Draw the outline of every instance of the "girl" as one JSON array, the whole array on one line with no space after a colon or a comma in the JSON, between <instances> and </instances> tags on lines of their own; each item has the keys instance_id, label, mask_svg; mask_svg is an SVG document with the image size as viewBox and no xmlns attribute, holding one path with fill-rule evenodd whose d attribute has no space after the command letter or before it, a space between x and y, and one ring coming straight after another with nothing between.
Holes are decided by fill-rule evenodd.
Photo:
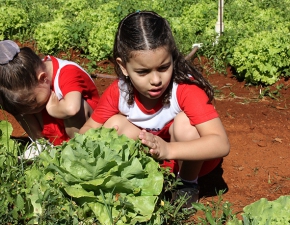
<instances>
[{"instance_id":1,"label":"girl","mask_svg":"<svg viewBox=\"0 0 290 225\"><path fill-rule=\"evenodd\" d=\"M46 56L43 60L28 47L19 48L15 42L8 40L0 41L0 103L3 109L14 116L27 133L30 138L34 141L41 138L44 138L54 145L58 145L72 137L83 125L96 107L99 99L99 95L94 82L89 75L78 65L72 62L56 58L52 56ZM31 158L38 154L37 150L32 148L24 153L24 158Z\"/></svg>"},{"instance_id":2,"label":"girl","mask_svg":"<svg viewBox=\"0 0 290 225\"><path fill-rule=\"evenodd\" d=\"M178 186L177 195L185 195L189 198L185 206L187 207L198 200L198 192L197 179L214 169L219 163L222 157L228 155L230 147L226 133L215 109L211 103L213 99L213 89L203 77L182 55L177 48L168 22L156 13L148 11L142 11L127 15L119 24L115 39L113 56L115 61L115 69L119 79L112 83L101 97L98 105L91 117L81 129L79 133L83 133L88 129L102 126L109 127L116 127L119 134L124 134L133 139L140 138L143 144L148 146L153 157L159 160L173 160L180 162L178 173L183 185Z\"/></svg>"}]
</instances>

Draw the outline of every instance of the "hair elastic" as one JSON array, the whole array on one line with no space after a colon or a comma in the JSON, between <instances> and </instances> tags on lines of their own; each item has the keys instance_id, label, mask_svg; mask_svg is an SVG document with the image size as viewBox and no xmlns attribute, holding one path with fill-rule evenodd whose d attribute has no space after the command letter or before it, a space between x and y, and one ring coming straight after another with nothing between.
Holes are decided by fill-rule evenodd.
<instances>
[{"instance_id":1,"label":"hair elastic","mask_svg":"<svg viewBox=\"0 0 290 225\"><path fill-rule=\"evenodd\" d=\"M20 49L18 45L14 42L10 40L3 40L5 41L0 41L0 65L4 65L8 63L20 52Z\"/></svg>"}]
</instances>

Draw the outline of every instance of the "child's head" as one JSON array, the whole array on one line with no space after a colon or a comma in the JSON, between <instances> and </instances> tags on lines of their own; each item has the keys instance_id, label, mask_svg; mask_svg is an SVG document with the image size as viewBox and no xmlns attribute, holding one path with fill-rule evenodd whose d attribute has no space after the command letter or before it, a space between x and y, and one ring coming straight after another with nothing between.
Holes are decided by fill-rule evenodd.
<instances>
[{"instance_id":1,"label":"child's head","mask_svg":"<svg viewBox=\"0 0 290 225\"><path fill-rule=\"evenodd\" d=\"M43 63L39 56L34 53L30 48L26 47L20 49L17 44L9 40L0 41L0 97L2 104L3 109L12 114L15 115L23 114L34 109L38 107L35 94L35 89L39 84L38 76L37 72L43 65Z\"/></svg>"},{"instance_id":2,"label":"child's head","mask_svg":"<svg viewBox=\"0 0 290 225\"><path fill-rule=\"evenodd\" d=\"M156 13L149 11L140 11L128 15L119 23L118 30L115 37L114 49L113 53L114 59L121 58L122 62L125 64L133 57L132 53L133 51L152 50L162 47L166 48L168 52L172 53L173 60L178 53L174 39L169 25L167 21ZM119 77L122 78L122 72L117 65L116 70Z\"/></svg>"},{"instance_id":3,"label":"child's head","mask_svg":"<svg viewBox=\"0 0 290 225\"><path fill-rule=\"evenodd\" d=\"M172 74L173 63L179 53L176 46L170 27L167 21L156 13L149 11L141 11L134 13L130 14L123 19L119 24L115 39L113 55L115 62L115 69L117 74L119 78L124 80L128 85L129 90L129 94L128 103L131 104L134 102L133 87L134 85L136 89L136 83L130 75L128 76L132 79L125 79L124 74L121 67L119 66L121 61L123 66L126 68L131 59L135 58L139 52L151 51L153 52L158 49L161 49L165 52L170 55L171 61L171 73L169 79L171 86L173 73ZM168 97L168 92L163 95ZM163 102L168 104L168 101ZM169 80L167 78L166 82Z\"/></svg>"},{"instance_id":4,"label":"child's head","mask_svg":"<svg viewBox=\"0 0 290 225\"><path fill-rule=\"evenodd\" d=\"M119 78L124 80L128 86L129 96L127 101L130 106L134 101L134 86L136 89L136 80L133 80L131 74L124 74L124 67L126 70L130 63L139 56L142 60L141 54L145 52L156 52L162 50L171 56L172 67L170 81L163 95L163 104L169 104L169 99L171 95L172 82L195 84L199 86L205 90L211 101L213 93L212 89L208 82L203 78L202 74L197 71L190 62L186 60L177 47L168 21L154 12L148 11L141 11L139 12L131 13L120 22L116 33L113 54L115 70ZM149 60L144 58L144 62ZM189 75L190 74L194 79L190 78ZM159 66L162 70L163 65Z\"/></svg>"}]
</instances>

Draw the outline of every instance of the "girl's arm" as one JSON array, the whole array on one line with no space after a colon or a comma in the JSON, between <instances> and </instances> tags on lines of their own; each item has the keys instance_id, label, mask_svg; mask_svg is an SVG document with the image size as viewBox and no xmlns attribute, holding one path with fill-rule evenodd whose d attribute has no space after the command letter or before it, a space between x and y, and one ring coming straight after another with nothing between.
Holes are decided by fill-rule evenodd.
<instances>
[{"instance_id":1,"label":"girl's arm","mask_svg":"<svg viewBox=\"0 0 290 225\"><path fill-rule=\"evenodd\" d=\"M49 100L46 106L47 111L52 117L62 119L67 119L75 115L80 111L82 102L82 96L80 92L76 91L72 91L72 92L67 93L63 99L59 100L54 92L52 92Z\"/></svg>"},{"instance_id":2,"label":"girl's arm","mask_svg":"<svg viewBox=\"0 0 290 225\"><path fill-rule=\"evenodd\" d=\"M110 118L115 118L119 113L119 95L118 80L116 80L105 90L100 99L97 108L94 109L94 111L90 117L79 131L80 134L83 134L88 130L92 128L98 128L109 121L111 121ZM108 127L112 128L116 126L114 125L118 126L118 122L116 125L113 121L113 126L107 125L104 127Z\"/></svg>"},{"instance_id":3,"label":"girl's arm","mask_svg":"<svg viewBox=\"0 0 290 225\"><path fill-rule=\"evenodd\" d=\"M90 117L79 131L80 134L83 134L88 130L92 128L98 128L102 126L104 124L99 123L95 121L91 118Z\"/></svg>"},{"instance_id":4,"label":"girl's arm","mask_svg":"<svg viewBox=\"0 0 290 225\"><path fill-rule=\"evenodd\" d=\"M150 148L150 152L155 158L159 159L192 160L200 160L200 161L213 159L223 157L229 154L230 146L226 133L222 124L219 118L213 119L195 126L200 136L201 137L190 141L182 142L166 142L159 137L147 132L144 130L142 130L139 136L143 144L144 144Z\"/></svg>"}]
</instances>

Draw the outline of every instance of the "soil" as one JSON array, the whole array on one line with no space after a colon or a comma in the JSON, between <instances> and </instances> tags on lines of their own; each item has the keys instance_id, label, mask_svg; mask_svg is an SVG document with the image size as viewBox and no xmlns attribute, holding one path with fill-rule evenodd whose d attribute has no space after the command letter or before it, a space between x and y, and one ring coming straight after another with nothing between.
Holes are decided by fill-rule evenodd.
<instances>
[{"instance_id":1,"label":"soil","mask_svg":"<svg viewBox=\"0 0 290 225\"><path fill-rule=\"evenodd\" d=\"M200 187L200 202L205 203L217 200L217 194L220 190L224 190L223 201L229 201L232 205L233 212L238 213L238 217L241 218L241 212L245 206L262 198L266 198L271 201L276 199L280 196L290 194L290 172L289 168L290 154L290 80L281 80L270 87L254 86L248 85L243 81L237 81L230 66L225 73L212 72L208 62L204 61L202 62L195 59L194 62L216 89L215 106L218 112L226 130L231 144L231 151L229 155L224 158L222 164L209 174L199 179ZM103 69L98 71L106 71L107 74L96 72L93 77L100 94L102 94L105 89L114 79L114 74L111 63L108 61L97 62L98 67ZM26 136L24 131L11 115L0 113L0 119L7 119L11 122L14 129L12 135L15 137L24 137ZM75 52L70 52L68 59L75 61L82 65L88 61L80 58L79 54ZM60 53L57 57L64 57L64 53Z\"/></svg>"}]
</instances>

